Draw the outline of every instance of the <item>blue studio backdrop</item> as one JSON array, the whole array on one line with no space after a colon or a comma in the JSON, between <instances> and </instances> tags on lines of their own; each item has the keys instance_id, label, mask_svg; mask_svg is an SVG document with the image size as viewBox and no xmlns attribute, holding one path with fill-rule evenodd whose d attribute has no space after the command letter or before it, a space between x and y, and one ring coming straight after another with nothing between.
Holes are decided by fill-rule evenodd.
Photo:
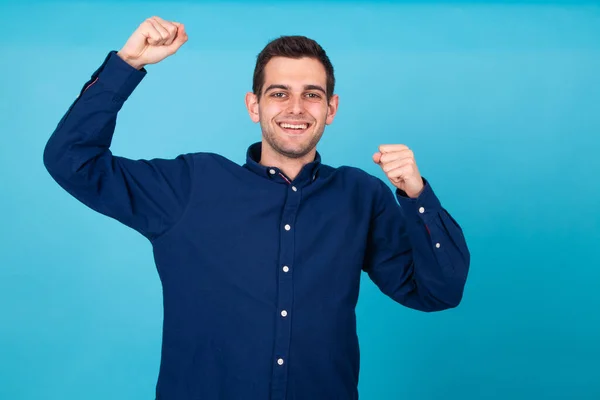
<instances>
[{"instance_id":1,"label":"blue studio backdrop","mask_svg":"<svg viewBox=\"0 0 600 400\"><path fill-rule=\"evenodd\" d=\"M112 148L115 154L132 158L174 157L183 152L211 150L242 164L248 144L260 140L260 128L249 120L243 96L250 88L256 55L268 41L282 34L304 34L322 43L335 66L340 106L336 121L327 128L319 149L327 165L354 165L385 179L371 158L380 143L403 143L413 148L420 170L464 230L472 253L471 271L462 305L446 312L426 314L403 308L380 293L365 275L357 311L362 360L359 392L362 399L470 400L475 399L600 399L600 155L600 6L598 2L441 1L383 2L212 2L94 1L77 2L0 2L3 38L0 42L0 205L3 217L0 245L0 400L152 399L159 363L162 315L161 289L149 242L132 230L86 208L61 189L43 168L42 153L47 139L84 84L110 50L118 50L144 19L153 15L185 23L190 39L176 55L148 69L148 74L120 112Z\"/></svg>"}]
</instances>

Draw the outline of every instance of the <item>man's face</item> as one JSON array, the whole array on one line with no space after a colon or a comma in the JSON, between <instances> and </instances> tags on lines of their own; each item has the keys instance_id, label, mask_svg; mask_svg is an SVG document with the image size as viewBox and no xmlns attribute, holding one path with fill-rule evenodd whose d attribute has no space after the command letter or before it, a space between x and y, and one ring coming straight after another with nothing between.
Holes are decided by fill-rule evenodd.
<instances>
[{"instance_id":1,"label":"man's face","mask_svg":"<svg viewBox=\"0 0 600 400\"><path fill-rule=\"evenodd\" d=\"M295 59L280 57L274 57L265 65L264 75L265 79L260 100L258 103L255 94L248 93L246 103L251 117L254 122L260 122L264 142L276 152L286 157L293 158L300 158L310 153L316 146L323 134L325 126L332 123L337 109L338 101L338 96L334 94L328 103L326 93L326 71L320 61L312 58Z\"/></svg>"}]
</instances>

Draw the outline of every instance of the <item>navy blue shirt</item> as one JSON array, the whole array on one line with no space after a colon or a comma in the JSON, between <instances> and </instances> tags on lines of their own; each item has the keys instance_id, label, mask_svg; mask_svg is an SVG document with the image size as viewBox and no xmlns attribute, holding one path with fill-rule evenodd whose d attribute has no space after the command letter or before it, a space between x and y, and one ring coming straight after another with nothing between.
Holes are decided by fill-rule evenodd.
<instances>
[{"instance_id":1,"label":"navy blue shirt","mask_svg":"<svg viewBox=\"0 0 600 400\"><path fill-rule=\"evenodd\" d=\"M58 123L44 150L44 163L52 178L65 190L87 206L134 229L150 241L164 293L163 343L155 398L164 400L221 399L322 400L358 398L359 352L355 313L361 275L364 271L384 294L403 306L428 312L456 307L462 298L471 257L461 228L440 203L426 178L424 192L415 200L399 190L392 191L384 181L352 166L335 168L322 163L320 153L291 181L279 168L260 165L261 143L249 145L246 164L239 165L219 155L205 152L183 154L172 159L132 160L112 154L110 147L118 112L148 71L132 68L111 51Z\"/></svg>"}]
</instances>

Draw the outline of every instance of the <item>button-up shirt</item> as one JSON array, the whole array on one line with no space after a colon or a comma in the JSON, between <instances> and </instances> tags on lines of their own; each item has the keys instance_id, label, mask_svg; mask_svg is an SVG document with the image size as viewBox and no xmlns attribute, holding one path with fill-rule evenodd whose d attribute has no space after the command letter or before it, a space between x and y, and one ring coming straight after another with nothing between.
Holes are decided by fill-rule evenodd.
<instances>
[{"instance_id":1,"label":"button-up shirt","mask_svg":"<svg viewBox=\"0 0 600 400\"><path fill-rule=\"evenodd\" d=\"M456 307L462 298L471 257L461 228L444 208L426 178L423 193L415 199L396 189L392 192L385 182L355 167L332 167L322 163L320 153L292 180L278 167L261 165L261 143L250 144L244 166L207 151L183 154L171 159L134 160L111 154L110 146L119 110L148 72L130 67L112 51L85 84L56 127L44 150L44 163L52 178L65 190L87 206L136 230L150 241L163 290L164 312L161 359L155 397L162 400L222 399L321 400L358 398L359 352L355 312L362 272L366 273L383 293L403 306L428 312Z\"/></svg>"}]
</instances>

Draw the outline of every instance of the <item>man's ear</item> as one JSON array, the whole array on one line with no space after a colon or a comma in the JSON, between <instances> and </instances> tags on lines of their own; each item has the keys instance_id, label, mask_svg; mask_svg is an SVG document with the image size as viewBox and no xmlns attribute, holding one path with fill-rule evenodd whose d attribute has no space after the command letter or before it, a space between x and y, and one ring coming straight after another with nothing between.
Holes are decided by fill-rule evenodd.
<instances>
[{"instance_id":1,"label":"man's ear","mask_svg":"<svg viewBox=\"0 0 600 400\"><path fill-rule=\"evenodd\" d=\"M328 110L327 114L326 123L328 125L332 123L337 112L339 103L339 96L337 95L333 95L330 99L328 105Z\"/></svg>"},{"instance_id":2,"label":"man's ear","mask_svg":"<svg viewBox=\"0 0 600 400\"><path fill-rule=\"evenodd\" d=\"M254 123L256 123L260 121L259 113L259 109L258 98L254 93L250 92L248 92L245 97L245 101L248 112L251 119Z\"/></svg>"}]
</instances>

